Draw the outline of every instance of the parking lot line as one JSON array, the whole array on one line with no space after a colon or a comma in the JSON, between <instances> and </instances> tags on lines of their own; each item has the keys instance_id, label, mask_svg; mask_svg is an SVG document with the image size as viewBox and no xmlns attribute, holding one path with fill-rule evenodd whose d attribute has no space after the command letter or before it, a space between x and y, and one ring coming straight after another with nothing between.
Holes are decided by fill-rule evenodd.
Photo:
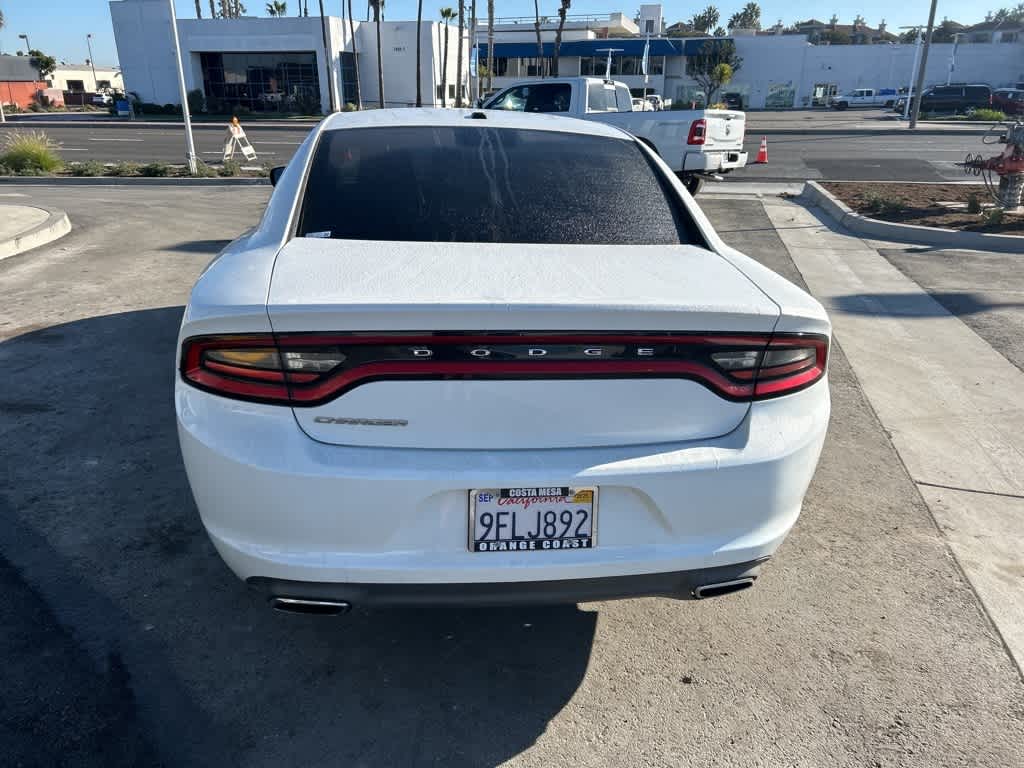
<instances>
[{"instance_id":1,"label":"parking lot line","mask_svg":"<svg viewBox=\"0 0 1024 768\"><path fill-rule=\"evenodd\" d=\"M863 240L833 231L807 209L793 203L765 200L765 208L809 287L830 312L836 339L849 359L863 389L959 562L1020 670L1024 671L1024 568L1021 563L1024 537L1019 521L1024 514L1024 410L1017 399L1024 388L1024 374Z\"/></svg>"}]
</instances>

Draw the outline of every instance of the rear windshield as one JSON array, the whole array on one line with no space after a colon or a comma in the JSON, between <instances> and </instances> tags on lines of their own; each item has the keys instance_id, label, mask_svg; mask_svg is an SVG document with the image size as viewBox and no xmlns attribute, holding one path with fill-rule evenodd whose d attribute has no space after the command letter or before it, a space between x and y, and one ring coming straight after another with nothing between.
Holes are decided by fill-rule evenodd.
<instances>
[{"instance_id":1,"label":"rear windshield","mask_svg":"<svg viewBox=\"0 0 1024 768\"><path fill-rule=\"evenodd\" d=\"M304 195L297 234L301 236L400 241L598 244L704 244L689 214L641 150L631 140L558 132L504 128L415 126L324 131L315 152Z\"/></svg>"}]
</instances>

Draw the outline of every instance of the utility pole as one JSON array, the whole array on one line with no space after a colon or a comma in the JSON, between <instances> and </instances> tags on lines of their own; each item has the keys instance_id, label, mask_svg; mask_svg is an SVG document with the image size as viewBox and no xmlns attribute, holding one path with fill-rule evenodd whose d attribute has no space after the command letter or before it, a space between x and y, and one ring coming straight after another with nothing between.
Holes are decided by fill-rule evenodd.
<instances>
[{"instance_id":1,"label":"utility pole","mask_svg":"<svg viewBox=\"0 0 1024 768\"><path fill-rule=\"evenodd\" d=\"M956 55L960 36L964 35L966 33L954 33L953 47L952 47L950 55L950 60L947 75L947 86L951 83L953 73L956 67Z\"/></svg>"},{"instance_id":2,"label":"utility pole","mask_svg":"<svg viewBox=\"0 0 1024 768\"><path fill-rule=\"evenodd\" d=\"M168 0L171 27L179 84L182 109L186 134L186 145L187 149L186 156L190 175L196 176L197 172L197 166L190 112L187 97L187 93L181 54L174 0Z\"/></svg>"},{"instance_id":3,"label":"utility pole","mask_svg":"<svg viewBox=\"0 0 1024 768\"><path fill-rule=\"evenodd\" d=\"M334 74L333 58L328 47L328 39L326 19L325 20L323 0L319 0L320 23L322 34L324 55L325 63L328 75L328 85L330 110L331 114L337 111L335 94L336 82Z\"/></svg>"},{"instance_id":4,"label":"utility pole","mask_svg":"<svg viewBox=\"0 0 1024 768\"><path fill-rule=\"evenodd\" d=\"M87 33L87 44L89 55L89 60L94 80L94 92L98 91L98 82L93 55L91 48L91 33Z\"/></svg>"},{"instance_id":5,"label":"utility pole","mask_svg":"<svg viewBox=\"0 0 1024 768\"><path fill-rule=\"evenodd\" d=\"M914 30L915 36L915 45L912 69L910 75L910 80L907 89L906 100L904 104L903 119L908 120L911 112L915 90L915 86L923 39L920 25L911 27L900 27L900 29L910 29Z\"/></svg>"},{"instance_id":6,"label":"utility pole","mask_svg":"<svg viewBox=\"0 0 1024 768\"><path fill-rule=\"evenodd\" d=\"M914 103L910 121L908 128L912 130L916 128L920 110L920 105L931 39L933 34L937 0L931 0L929 16L922 50L920 66L918 71L915 92L913 96Z\"/></svg>"}]
</instances>

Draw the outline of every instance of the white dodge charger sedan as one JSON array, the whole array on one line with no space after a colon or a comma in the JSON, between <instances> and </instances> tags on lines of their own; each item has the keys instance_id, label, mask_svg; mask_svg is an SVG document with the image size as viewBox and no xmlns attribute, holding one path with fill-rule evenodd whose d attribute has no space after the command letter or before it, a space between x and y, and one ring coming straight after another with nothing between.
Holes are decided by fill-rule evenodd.
<instances>
[{"instance_id":1,"label":"white dodge charger sedan","mask_svg":"<svg viewBox=\"0 0 1024 768\"><path fill-rule=\"evenodd\" d=\"M613 127L564 118L489 111L399 109L332 115L313 131L281 174L259 225L226 248L199 277L181 324L175 392L179 437L188 476L205 528L228 566L283 611L336 614L360 604L553 602L651 596L702 598L748 588L794 524L819 457L831 409L826 374L831 324L819 303L785 279L724 244L668 167L642 143Z\"/></svg>"}]
</instances>

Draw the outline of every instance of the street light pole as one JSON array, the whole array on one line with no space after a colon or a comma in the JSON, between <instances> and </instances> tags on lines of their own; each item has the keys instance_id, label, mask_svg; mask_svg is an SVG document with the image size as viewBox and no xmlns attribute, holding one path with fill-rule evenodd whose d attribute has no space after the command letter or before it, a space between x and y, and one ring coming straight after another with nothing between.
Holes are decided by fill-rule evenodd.
<instances>
[{"instance_id":1,"label":"street light pole","mask_svg":"<svg viewBox=\"0 0 1024 768\"><path fill-rule=\"evenodd\" d=\"M27 49L26 53L29 53L31 50L31 46L29 40L28 34L19 34L18 37L25 40L26 48Z\"/></svg>"},{"instance_id":2,"label":"street light pole","mask_svg":"<svg viewBox=\"0 0 1024 768\"><path fill-rule=\"evenodd\" d=\"M89 54L89 60L94 80L94 92L98 91L98 82L93 55L91 48L91 33L87 33L87 46Z\"/></svg>"},{"instance_id":3,"label":"street light pole","mask_svg":"<svg viewBox=\"0 0 1024 768\"><path fill-rule=\"evenodd\" d=\"M908 128L912 130L916 128L919 116L921 99L930 45L934 29L934 21L936 12L937 0L931 0L929 16L923 44L920 66L918 71L915 92L913 99L913 108Z\"/></svg>"},{"instance_id":4,"label":"street light pole","mask_svg":"<svg viewBox=\"0 0 1024 768\"><path fill-rule=\"evenodd\" d=\"M959 38L959 37L965 33L954 33L953 47L952 47L950 55L950 60L947 75L947 86L951 83L953 72L955 71L956 63L956 56Z\"/></svg>"},{"instance_id":5,"label":"street light pole","mask_svg":"<svg viewBox=\"0 0 1024 768\"><path fill-rule=\"evenodd\" d=\"M196 155L192 130L189 106L187 100L187 93L181 54L174 0L168 0L170 19L179 84L182 109L186 134L187 151L186 156L190 175L197 175Z\"/></svg>"},{"instance_id":6,"label":"street light pole","mask_svg":"<svg viewBox=\"0 0 1024 768\"><path fill-rule=\"evenodd\" d=\"M904 106L903 119L905 120L909 119L913 98L915 92L914 88L917 78L917 74L923 40L920 26L912 27L899 27L914 30L916 40L915 45L913 63Z\"/></svg>"}]
</instances>

